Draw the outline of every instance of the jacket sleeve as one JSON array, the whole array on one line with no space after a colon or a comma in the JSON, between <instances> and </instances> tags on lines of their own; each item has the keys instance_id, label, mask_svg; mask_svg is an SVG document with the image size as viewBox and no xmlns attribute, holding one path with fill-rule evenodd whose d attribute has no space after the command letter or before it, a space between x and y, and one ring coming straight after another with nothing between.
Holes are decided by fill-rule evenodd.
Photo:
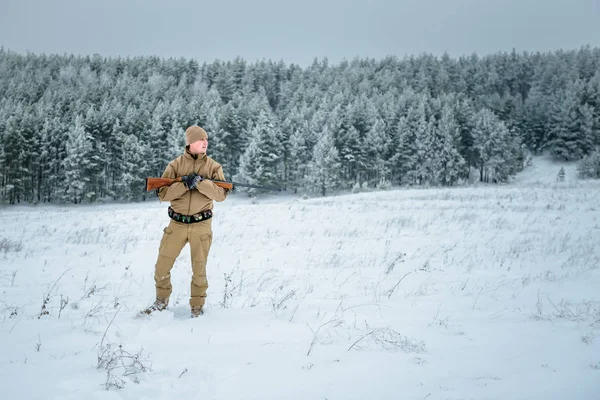
<instances>
[{"instance_id":1,"label":"jacket sleeve","mask_svg":"<svg viewBox=\"0 0 600 400\"><path fill-rule=\"evenodd\" d=\"M171 201L176 199L180 197L187 192L188 189L186 187L182 182L176 182L171 185L163 187L158 189L157 194L161 202L162 201ZM172 164L173 163L169 163L164 172L162 176L164 178L170 178L172 179L177 178L177 174Z\"/></svg>"},{"instance_id":2,"label":"jacket sleeve","mask_svg":"<svg viewBox=\"0 0 600 400\"><path fill-rule=\"evenodd\" d=\"M220 202L224 201L227 197L228 191L212 182L209 180L204 180L196 186L198 191L210 199L215 201ZM217 166L213 171L212 175L209 179L220 180L225 180L224 174L221 165L217 165Z\"/></svg>"}]
</instances>

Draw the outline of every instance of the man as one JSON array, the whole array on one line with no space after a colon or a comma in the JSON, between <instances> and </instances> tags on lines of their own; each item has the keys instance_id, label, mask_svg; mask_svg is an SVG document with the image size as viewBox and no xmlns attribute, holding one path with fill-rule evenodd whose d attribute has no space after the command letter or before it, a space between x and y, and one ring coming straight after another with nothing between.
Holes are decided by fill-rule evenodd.
<instances>
[{"instance_id":1,"label":"man","mask_svg":"<svg viewBox=\"0 0 600 400\"><path fill-rule=\"evenodd\" d=\"M212 242L212 217L213 201L221 202L226 199L228 192L208 179L225 180L221 165L206 155L208 140L206 130L194 124L185 130L186 146L183 154L168 164L162 176L170 178L182 177L182 181L156 190L160 201L170 201L168 212L171 221L164 231L160 244L158 257L155 267L156 302L142 313L150 314L155 311L162 311L167 307L172 290L170 270L186 243L190 244L192 266L191 295L189 303L191 308L191 316L195 318L202 314L207 294L208 284L206 270L207 259Z\"/></svg>"}]
</instances>

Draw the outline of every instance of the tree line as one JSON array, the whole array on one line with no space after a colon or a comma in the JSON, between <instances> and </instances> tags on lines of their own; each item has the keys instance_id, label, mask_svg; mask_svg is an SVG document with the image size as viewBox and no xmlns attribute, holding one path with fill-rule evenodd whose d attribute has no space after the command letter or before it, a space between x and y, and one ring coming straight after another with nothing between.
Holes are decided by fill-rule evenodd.
<instances>
[{"instance_id":1,"label":"tree line","mask_svg":"<svg viewBox=\"0 0 600 400\"><path fill-rule=\"evenodd\" d=\"M475 179L485 182L504 182L524 167L527 153L547 152L562 160L590 160L600 145L600 48L583 47L575 50L534 53L501 52L481 57L476 54L456 58L426 54L402 58L388 57L379 60L359 58L330 65L327 59L317 59L308 67L265 60L250 63L240 59L200 64L192 59L162 59L158 57L116 57L31 54L18 54L0 47L0 201L13 204L20 202L94 202L108 199L126 201L144 199L144 181L146 176L160 176L169 161L183 152L185 127L197 123L209 132L209 155L223 165L226 178L262 185L277 185L321 195L359 185L386 187L393 185L454 185Z\"/></svg>"}]
</instances>

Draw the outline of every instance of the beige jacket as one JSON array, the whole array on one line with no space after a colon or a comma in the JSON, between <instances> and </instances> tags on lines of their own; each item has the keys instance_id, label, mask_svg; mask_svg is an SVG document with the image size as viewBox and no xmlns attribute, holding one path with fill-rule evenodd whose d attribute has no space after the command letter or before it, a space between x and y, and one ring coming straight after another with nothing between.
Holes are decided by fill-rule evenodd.
<instances>
[{"instance_id":1,"label":"beige jacket","mask_svg":"<svg viewBox=\"0 0 600 400\"><path fill-rule=\"evenodd\" d=\"M218 186L212 182L203 180L199 182L196 188L192 190L188 190L182 182L176 182L169 186L158 189L158 196L161 201L167 201L171 202L171 206L175 212L186 215L192 215L204 210L213 209L213 201L221 202L225 200L229 192ZM186 150L182 155L170 162L163 173L162 177L175 178L191 174L193 172L207 179L221 180L225 180L224 174L221 165L205 154L193 155Z\"/></svg>"}]
</instances>

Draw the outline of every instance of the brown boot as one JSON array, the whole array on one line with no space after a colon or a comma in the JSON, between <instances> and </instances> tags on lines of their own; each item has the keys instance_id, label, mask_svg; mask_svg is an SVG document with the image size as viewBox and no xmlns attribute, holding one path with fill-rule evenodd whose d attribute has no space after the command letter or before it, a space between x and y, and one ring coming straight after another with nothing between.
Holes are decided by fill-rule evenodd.
<instances>
[{"instance_id":1,"label":"brown boot","mask_svg":"<svg viewBox=\"0 0 600 400\"><path fill-rule=\"evenodd\" d=\"M141 312L141 313L150 315L151 314L155 311L163 311L167 307L169 300L168 298L164 299L157 297L154 303L149 307Z\"/></svg>"},{"instance_id":2,"label":"brown boot","mask_svg":"<svg viewBox=\"0 0 600 400\"><path fill-rule=\"evenodd\" d=\"M196 318L204 314L202 305L198 307L191 307L191 316L192 318Z\"/></svg>"}]
</instances>

